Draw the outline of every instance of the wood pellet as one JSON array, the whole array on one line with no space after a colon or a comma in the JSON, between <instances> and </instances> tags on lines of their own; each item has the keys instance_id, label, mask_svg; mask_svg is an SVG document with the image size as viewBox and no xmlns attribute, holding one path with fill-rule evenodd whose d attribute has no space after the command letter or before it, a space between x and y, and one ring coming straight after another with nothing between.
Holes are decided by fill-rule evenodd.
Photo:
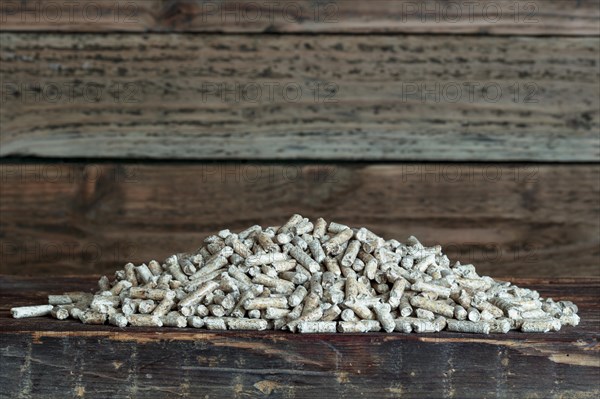
<instances>
[{"instance_id":1,"label":"wood pellet","mask_svg":"<svg viewBox=\"0 0 600 399\"><path fill-rule=\"evenodd\" d=\"M71 292L48 296L48 304L11 308L14 318L50 316L60 320L75 319L87 324L109 324L122 328L129 326L209 329L214 330L283 330L302 333L362 333L379 331L405 333L435 333L441 331L481 334L507 333L512 330L534 333L559 331L562 326L577 326L580 320L577 306L571 302L542 298L538 292L479 275L473 265L456 262L452 264L439 245L428 247L411 235L405 243L380 237L366 228L353 228L321 218L312 221L296 213L280 226L263 227L254 225L238 233L225 229L207 238L196 252L171 255L162 263L153 260L138 266L128 263L111 278L104 276L99 280L97 293Z\"/></svg>"}]
</instances>

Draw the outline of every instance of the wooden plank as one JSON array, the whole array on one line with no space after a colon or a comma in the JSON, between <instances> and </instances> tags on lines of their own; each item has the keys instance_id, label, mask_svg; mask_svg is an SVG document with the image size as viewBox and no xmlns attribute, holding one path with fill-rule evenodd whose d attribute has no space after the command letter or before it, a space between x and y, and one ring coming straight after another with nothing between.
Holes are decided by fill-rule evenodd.
<instances>
[{"instance_id":1,"label":"wooden plank","mask_svg":"<svg viewBox=\"0 0 600 399\"><path fill-rule=\"evenodd\" d=\"M163 158L168 159L286 159L479 161L483 160L596 161L600 155L599 72L597 55L600 50L598 38L527 38L427 36L388 37L384 36L272 36L168 35L76 35L2 34L3 106L0 111L0 156Z\"/></svg>"},{"instance_id":2,"label":"wooden plank","mask_svg":"<svg viewBox=\"0 0 600 399\"><path fill-rule=\"evenodd\" d=\"M322 217L355 226L365 226L387 238L405 239L413 234L429 245L442 244L452 260L475 264L482 273L498 277L584 276L597 275L600 249L600 169L600 165L410 164L380 165L358 164L253 164L249 163L211 164L34 164L4 164L0 167L2 182L0 210L0 273L50 275L80 273L111 273L131 260L138 264L153 259L162 260L173 253L192 251L200 246L205 236L224 228L240 230L254 224L279 225L296 211L312 218Z\"/></svg>"},{"instance_id":3,"label":"wooden plank","mask_svg":"<svg viewBox=\"0 0 600 399\"><path fill-rule=\"evenodd\" d=\"M294 33L429 33L515 35L597 35L600 16L598 0L481 0L476 2L436 0L418 2L411 0L374 0L366 2L356 0L328 1L290 0L245 0L239 1L195 0L82 0L78 1L4 0L0 6L0 19L3 31L121 32L200 32L261 33L271 32Z\"/></svg>"},{"instance_id":4,"label":"wooden plank","mask_svg":"<svg viewBox=\"0 0 600 399\"><path fill-rule=\"evenodd\" d=\"M156 398L181 396L200 397L262 397L287 398L330 397L353 398L359 396L383 398L412 397L436 398L447 397L474 398L493 397L594 398L600 394L597 379L600 368L600 355L598 351L599 328L600 279L514 280L516 284L539 290L542 295L571 300L578 304L582 321L578 327L565 327L558 333L530 334L515 332L508 334L475 335L444 332L424 335L391 333L297 335L284 332L249 332L134 328L120 329L109 326L91 326L72 321L59 321L47 318L13 320L8 313L9 306L36 303L48 293L64 290L94 288L94 277L51 278L29 278L2 276L0 280L0 338L2 342L0 369L0 396L47 398L79 396L89 398Z\"/></svg>"}]
</instances>

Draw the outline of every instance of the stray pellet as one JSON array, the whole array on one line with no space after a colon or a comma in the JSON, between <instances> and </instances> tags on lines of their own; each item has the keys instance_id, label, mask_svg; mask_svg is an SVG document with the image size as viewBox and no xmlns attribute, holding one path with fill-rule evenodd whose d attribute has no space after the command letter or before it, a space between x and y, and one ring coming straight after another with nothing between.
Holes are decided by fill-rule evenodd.
<instances>
[{"instance_id":1,"label":"stray pellet","mask_svg":"<svg viewBox=\"0 0 600 399\"><path fill-rule=\"evenodd\" d=\"M53 305L39 305L37 306L29 306L17 307L11 308L11 313L14 318L20 318L39 317L49 315L53 309Z\"/></svg>"}]
</instances>

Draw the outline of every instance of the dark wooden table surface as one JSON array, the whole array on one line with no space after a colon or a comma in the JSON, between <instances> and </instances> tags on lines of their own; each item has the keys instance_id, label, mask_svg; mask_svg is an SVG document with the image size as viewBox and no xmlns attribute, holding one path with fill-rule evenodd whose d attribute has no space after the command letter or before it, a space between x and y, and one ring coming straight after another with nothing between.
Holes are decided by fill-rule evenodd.
<instances>
[{"instance_id":1,"label":"dark wooden table surface","mask_svg":"<svg viewBox=\"0 0 600 399\"><path fill-rule=\"evenodd\" d=\"M9 314L9 307L43 303L47 294L76 289L91 290L95 285L95 277L40 278L1 276L0 281L0 397L68 398L73 397L100 398L249 397L314 398L378 398L383 397L480 398L505 397L536 398L597 398L600 394L599 311L600 279L514 280L518 284L537 289L545 296L572 300L579 305L582 322L578 327L565 327L559 333L546 334L468 335L448 332L422 335L393 333L295 335L283 332L218 332L202 330L165 328L155 329L84 325L74 321L58 321L50 318L12 319Z\"/></svg>"}]
</instances>

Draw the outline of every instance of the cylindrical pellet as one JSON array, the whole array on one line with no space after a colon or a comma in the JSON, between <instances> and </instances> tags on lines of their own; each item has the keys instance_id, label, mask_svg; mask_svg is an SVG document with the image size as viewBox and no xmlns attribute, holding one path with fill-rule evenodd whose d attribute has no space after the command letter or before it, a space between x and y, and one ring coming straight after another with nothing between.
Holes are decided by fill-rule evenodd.
<instances>
[{"instance_id":1,"label":"cylindrical pellet","mask_svg":"<svg viewBox=\"0 0 600 399\"><path fill-rule=\"evenodd\" d=\"M169 327L173 327L182 328L187 326L187 320L185 316L178 312L173 311L165 315L160 317L161 323L162 321L163 326Z\"/></svg>"},{"instance_id":2,"label":"cylindrical pellet","mask_svg":"<svg viewBox=\"0 0 600 399\"><path fill-rule=\"evenodd\" d=\"M39 305L37 306L31 306L15 307L11 308L11 313L14 318L20 318L39 317L49 315L53 309L53 305Z\"/></svg>"},{"instance_id":3,"label":"cylindrical pellet","mask_svg":"<svg viewBox=\"0 0 600 399\"><path fill-rule=\"evenodd\" d=\"M354 234L352 230L348 228L341 231L334 236L329 239L324 245L324 249L327 255L331 254L332 255L337 255L341 253L342 249L342 245L350 240Z\"/></svg>"},{"instance_id":4,"label":"cylindrical pellet","mask_svg":"<svg viewBox=\"0 0 600 399\"><path fill-rule=\"evenodd\" d=\"M164 298L152 311L153 315L159 316L163 316L167 314L175 305L175 295L176 295L174 291L169 291L165 293Z\"/></svg>"},{"instance_id":5,"label":"cylindrical pellet","mask_svg":"<svg viewBox=\"0 0 600 399\"><path fill-rule=\"evenodd\" d=\"M66 305L74 303L69 295L48 295L48 304L53 305Z\"/></svg>"},{"instance_id":6,"label":"cylindrical pellet","mask_svg":"<svg viewBox=\"0 0 600 399\"><path fill-rule=\"evenodd\" d=\"M544 318L542 319L534 319L524 320L521 326L521 331L524 332L534 333L541 332L545 333L549 331L556 331L560 330L561 326L560 320L553 318Z\"/></svg>"},{"instance_id":7,"label":"cylindrical pellet","mask_svg":"<svg viewBox=\"0 0 600 399\"><path fill-rule=\"evenodd\" d=\"M262 331L268 329L268 321L261 319L234 318L227 318L227 327L231 330L251 330Z\"/></svg>"},{"instance_id":8,"label":"cylindrical pellet","mask_svg":"<svg viewBox=\"0 0 600 399\"><path fill-rule=\"evenodd\" d=\"M52 317L53 317L59 320L63 320L68 318L70 314L69 312L69 308L60 305L58 306L54 306L51 312Z\"/></svg>"},{"instance_id":9,"label":"cylindrical pellet","mask_svg":"<svg viewBox=\"0 0 600 399\"><path fill-rule=\"evenodd\" d=\"M447 322L447 329L450 331L467 333L490 334L490 326L487 322L483 321L479 322L467 321L462 321L450 319Z\"/></svg>"},{"instance_id":10,"label":"cylindrical pellet","mask_svg":"<svg viewBox=\"0 0 600 399\"><path fill-rule=\"evenodd\" d=\"M466 320L468 315L467 310L463 307L459 305L455 305L454 310L454 318L458 320Z\"/></svg>"},{"instance_id":11,"label":"cylindrical pellet","mask_svg":"<svg viewBox=\"0 0 600 399\"><path fill-rule=\"evenodd\" d=\"M266 254L255 255L249 256L245 261L245 266L258 266L287 260L288 256L284 253L264 253Z\"/></svg>"},{"instance_id":12,"label":"cylindrical pellet","mask_svg":"<svg viewBox=\"0 0 600 399\"><path fill-rule=\"evenodd\" d=\"M139 303L138 310L141 314L149 314L153 312L153 310L157 307L156 303L152 300L146 299L148 300L143 300Z\"/></svg>"},{"instance_id":13,"label":"cylindrical pellet","mask_svg":"<svg viewBox=\"0 0 600 399\"><path fill-rule=\"evenodd\" d=\"M137 314L133 314L126 317L130 325L135 326L158 327L162 327L162 322L160 316L150 315Z\"/></svg>"},{"instance_id":14,"label":"cylindrical pellet","mask_svg":"<svg viewBox=\"0 0 600 399\"><path fill-rule=\"evenodd\" d=\"M187 324L189 327L196 328L203 328L205 325L204 319L202 317L198 316L191 316L187 317Z\"/></svg>"},{"instance_id":15,"label":"cylindrical pellet","mask_svg":"<svg viewBox=\"0 0 600 399\"><path fill-rule=\"evenodd\" d=\"M266 309L270 307L288 309L288 303L287 298L283 297L270 297L268 298L256 298L247 300L243 306L246 310L257 309Z\"/></svg>"},{"instance_id":16,"label":"cylindrical pellet","mask_svg":"<svg viewBox=\"0 0 600 399\"><path fill-rule=\"evenodd\" d=\"M322 318L322 321L332 321L337 320L340 315L342 311L338 305L336 304L335 304L330 307L324 311Z\"/></svg>"},{"instance_id":17,"label":"cylindrical pellet","mask_svg":"<svg viewBox=\"0 0 600 399\"><path fill-rule=\"evenodd\" d=\"M411 333L413 329L412 328L412 323L408 320L406 320L402 318L399 318L395 319L395 329L394 331L405 333Z\"/></svg>"},{"instance_id":18,"label":"cylindrical pellet","mask_svg":"<svg viewBox=\"0 0 600 399\"><path fill-rule=\"evenodd\" d=\"M490 327L490 333L507 333L511 330L511 325L508 319L504 318L500 319L491 320L487 322Z\"/></svg>"},{"instance_id":19,"label":"cylindrical pellet","mask_svg":"<svg viewBox=\"0 0 600 399\"><path fill-rule=\"evenodd\" d=\"M410 299L410 304L418 308L421 308L446 317L452 318L454 313L454 307L443 302L439 301L434 301L421 296L415 296Z\"/></svg>"},{"instance_id":20,"label":"cylindrical pellet","mask_svg":"<svg viewBox=\"0 0 600 399\"><path fill-rule=\"evenodd\" d=\"M391 309L390 305L386 303L384 304L378 303L373 306L373 308L381 325L386 332L391 332L395 330L396 324L393 318L390 313Z\"/></svg>"},{"instance_id":21,"label":"cylindrical pellet","mask_svg":"<svg viewBox=\"0 0 600 399\"><path fill-rule=\"evenodd\" d=\"M337 326L337 322L333 321L303 321L298 324L297 328L300 333L335 333Z\"/></svg>"},{"instance_id":22,"label":"cylindrical pellet","mask_svg":"<svg viewBox=\"0 0 600 399\"><path fill-rule=\"evenodd\" d=\"M307 254L303 250L298 247L293 247L290 251L290 255L299 263L306 268L312 273L320 271L320 267L318 263Z\"/></svg>"},{"instance_id":23,"label":"cylindrical pellet","mask_svg":"<svg viewBox=\"0 0 600 399\"><path fill-rule=\"evenodd\" d=\"M215 281L208 281L200 286L197 290L191 293L184 298L179 302L178 307L181 308L187 306L193 306L200 302L204 296L210 293L216 289L220 285Z\"/></svg>"},{"instance_id":24,"label":"cylindrical pellet","mask_svg":"<svg viewBox=\"0 0 600 399\"><path fill-rule=\"evenodd\" d=\"M127 326L128 322L127 317L122 313L112 313L108 318L109 324L122 328Z\"/></svg>"},{"instance_id":25,"label":"cylindrical pellet","mask_svg":"<svg viewBox=\"0 0 600 399\"><path fill-rule=\"evenodd\" d=\"M107 314L88 310L89 311L84 311L79 317L81 321L85 324L97 324L97 325L106 323L107 318Z\"/></svg>"},{"instance_id":26,"label":"cylindrical pellet","mask_svg":"<svg viewBox=\"0 0 600 399\"><path fill-rule=\"evenodd\" d=\"M351 240L342 258L341 263L342 266L349 267L353 264L356 258L361 247L360 241L356 240Z\"/></svg>"},{"instance_id":27,"label":"cylindrical pellet","mask_svg":"<svg viewBox=\"0 0 600 399\"><path fill-rule=\"evenodd\" d=\"M204 320L206 328L210 330L225 330L227 329L224 318L210 317L205 317Z\"/></svg>"}]
</instances>

